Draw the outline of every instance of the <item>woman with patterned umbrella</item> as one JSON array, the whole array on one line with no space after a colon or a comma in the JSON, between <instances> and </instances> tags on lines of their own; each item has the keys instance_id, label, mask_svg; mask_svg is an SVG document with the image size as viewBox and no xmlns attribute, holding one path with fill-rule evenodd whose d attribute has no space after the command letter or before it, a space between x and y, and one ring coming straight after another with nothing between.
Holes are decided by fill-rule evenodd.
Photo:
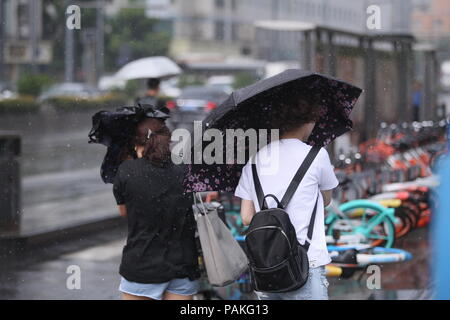
<instances>
[{"instance_id":1,"label":"woman with patterned umbrella","mask_svg":"<svg viewBox=\"0 0 450 320\"><path fill-rule=\"evenodd\" d=\"M352 129L352 121L348 118L362 90L355 86L328 76L297 69L289 69L275 76L259 81L254 84L236 91L231 94L227 100L209 114L202 123L203 131L207 129L218 129L225 134L225 129L280 129L283 125L277 118L284 119L281 110L292 108L302 108L298 103L299 99L317 109L319 117L309 138L307 144L325 146L342 134ZM186 191L196 192L207 191L221 191L230 192L234 191L238 183L244 164L238 164L236 160L235 163L221 164L190 164L184 183ZM248 152L245 153L248 161Z\"/></svg>"}]
</instances>

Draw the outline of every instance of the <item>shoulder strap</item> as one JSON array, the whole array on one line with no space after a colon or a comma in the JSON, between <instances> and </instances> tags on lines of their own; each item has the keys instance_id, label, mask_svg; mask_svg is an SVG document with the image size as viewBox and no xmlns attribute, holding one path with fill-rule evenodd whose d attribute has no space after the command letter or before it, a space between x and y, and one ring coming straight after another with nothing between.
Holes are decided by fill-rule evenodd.
<instances>
[{"instance_id":1,"label":"shoulder strap","mask_svg":"<svg viewBox=\"0 0 450 320\"><path fill-rule=\"evenodd\" d=\"M320 146L313 146L310 150L305 159L298 170L288 187L286 192L283 197L280 203L282 208L286 208L291 199L295 193L304 176L315 158L320 150Z\"/></svg>"},{"instance_id":2,"label":"shoulder strap","mask_svg":"<svg viewBox=\"0 0 450 320\"><path fill-rule=\"evenodd\" d=\"M255 163L252 163L252 174L255 188L259 206L260 210L267 209L267 203L265 200L264 194L261 186L259 178L257 174L256 165Z\"/></svg>"},{"instance_id":3,"label":"shoulder strap","mask_svg":"<svg viewBox=\"0 0 450 320\"><path fill-rule=\"evenodd\" d=\"M314 227L316 213L319 196L320 189L319 191L318 189L318 193L314 208L311 216L308 228L307 237L303 246L306 250L307 252L310 246L310 242L312 239Z\"/></svg>"},{"instance_id":4,"label":"shoulder strap","mask_svg":"<svg viewBox=\"0 0 450 320\"><path fill-rule=\"evenodd\" d=\"M313 146L307 155L305 159L296 173L293 179L289 185L287 190L281 201L278 206L284 210L293 196L304 176L315 158L320 150L320 146ZM258 177L255 163L252 163L252 169L253 179L255 187L257 197L260 209L262 210L267 208L267 203L266 203L264 194ZM313 210L310 220L307 234L307 238L303 246L307 251L309 248L311 239L312 239L316 214L319 195L320 190L318 190L317 198Z\"/></svg>"},{"instance_id":5,"label":"shoulder strap","mask_svg":"<svg viewBox=\"0 0 450 320\"><path fill-rule=\"evenodd\" d=\"M320 150L320 146L313 146L298 170L290 184L285 194L282 199L280 204L282 208L286 208L289 202L295 193L299 185L310 166ZM310 220L308 228L307 237L303 246L308 252L313 234L315 220L320 189L318 192L315 204Z\"/></svg>"}]
</instances>

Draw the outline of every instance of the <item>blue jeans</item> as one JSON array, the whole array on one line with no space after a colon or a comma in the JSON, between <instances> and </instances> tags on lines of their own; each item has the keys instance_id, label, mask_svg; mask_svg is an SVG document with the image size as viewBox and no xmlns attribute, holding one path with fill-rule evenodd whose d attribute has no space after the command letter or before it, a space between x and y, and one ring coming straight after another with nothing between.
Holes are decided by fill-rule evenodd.
<instances>
[{"instance_id":1,"label":"blue jeans","mask_svg":"<svg viewBox=\"0 0 450 320\"><path fill-rule=\"evenodd\" d=\"M191 281L187 278L179 279L174 279L168 282L162 283L145 284L133 282L129 281L122 277L119 289L121 292L137 296L144 296L156 300L161 300L165 291L176 294L181 295L188 296L196 294L198 290L198 280Z\"/></svg>"},{"instance_id":2,"label":"blue jeans","mask_svg":"<svg viewBox=\"0 0 450 320\"><path fill-rule=\"evenodd\" d=\"M326 273L325 266L320 266L322 267L310 268L309 273L308 279L304 286L297 290L291 292L283 293L277 293L255 292L257 295L259 300L328 300L328 282L326 278Z\"/></svg>"}]
</instances>

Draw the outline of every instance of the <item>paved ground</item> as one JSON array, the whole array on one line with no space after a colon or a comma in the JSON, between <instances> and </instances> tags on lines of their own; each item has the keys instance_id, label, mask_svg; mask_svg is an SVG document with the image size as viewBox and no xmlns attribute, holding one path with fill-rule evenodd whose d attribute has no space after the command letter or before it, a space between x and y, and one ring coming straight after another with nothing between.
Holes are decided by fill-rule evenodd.
<instances>
[{"instance_id":1,"label":"paved ground","mask_svg":"<svg viewBox=\"0 0 450 320\"><path fill-rule=\"evenodd\" d=\"M30 252L22 257L0 262L0 299L119 299L120 295L117 290L120 278L117 271L120 261L121 250L125 240L126 230L122 227L117 229L103 232L87 238L78 239L62 244L56 244ZM415 231L397 243L397 247L404 248L412 252L414 256L413 261L382 267L382 290L368 290L365 276L359 282L356 275L351 279L342 280L331 278L329 291L331 299L427 299L431 297L428 290L429 277L428 272L429 250L427 230L423 229ZM67 272L68 266L79 266L81 273L81 289L68 290L66 284L69 275ZM238 298L237 285L220 290L221 294L228 297Z\"/></svg>"},{"instance_id":2,"label":"paved ground","mask_svg":"<svg viewBox=\"0 0 450 320\"><path fill-rule=\"evenodd\" d=\"M126 232L124 228L107 231L85 238L76 239L62 244L55 243L54 245L32 251L20 257L0 262L0 299L119 299L120 295L117 290L120 277L117 272L120 261L121 250L125 241ZM68 268L73 265L78 266L81 272L81 289L67 290L67 279L72 274L67 273Z\"/></svg>"},{"instance_id":3,"label":"paved ground","mask_svg":"<svg viewBox=\"0 0 450 320\"><path fill-rule=\"evenodd\" d=\"M430 274L429 267L431 250L428 237L428 228L415 230L403 238L396 241L395 247L403 249L412 253L413 259L407 262L392 264L381 266L381 290L369 290L366 285L369 274L365 274L358 282L359 273L350 279L342 280L335 278L330 279L330 287L329 294L332 299L380 299L397 300L428 299L432 299L432 292L430 284Z\"/></svg>"},{"instance_id":4,"label":"paved ground","mask_svg":"<svg viewBox=\"0 0 450 320\"><path fill-rule=\"evenodd\" d=\"M21 232L24 234L44 232L70 226L83 224L96 219L107 219L117 214L117 207L112 192L112 185L103 183L100 178L99 172L99 168L81 169L68 172L47 173L25 177L22 182L22 192L23 196L22 207Z\"/></svg>"}]
</instances>

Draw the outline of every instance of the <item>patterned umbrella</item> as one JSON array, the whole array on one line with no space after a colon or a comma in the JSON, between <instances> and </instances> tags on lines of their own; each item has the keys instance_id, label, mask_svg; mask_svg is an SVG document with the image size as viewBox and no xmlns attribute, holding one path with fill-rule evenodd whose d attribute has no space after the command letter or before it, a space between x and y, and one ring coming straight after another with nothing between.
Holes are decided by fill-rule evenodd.
<instances>
[{"instance_id":1,"label":"patterned umbrella","mask_svg":"<svg viewBox=\"0 0 450 320\"><path fill-rule=\"evenodd\" d=\"M352 121L348 118L362 91L360 88L337 79L328 76L297 69L289 69L275 76L259 81L252 85L233 92L225 102L211 112L202 122L203 130L214 128L223 132L227 129L271 129L271 124L276 116L276 111L283 98L299 94L314 97L318 104L320 118L317 122L308 142L311 145L327 145L337 137L352 129ZM219 191L232 192L237 187L243 165L236 162L232 164L188 164L188 172L184 181L186 192Z\"/></svg>"}]
</instances>

